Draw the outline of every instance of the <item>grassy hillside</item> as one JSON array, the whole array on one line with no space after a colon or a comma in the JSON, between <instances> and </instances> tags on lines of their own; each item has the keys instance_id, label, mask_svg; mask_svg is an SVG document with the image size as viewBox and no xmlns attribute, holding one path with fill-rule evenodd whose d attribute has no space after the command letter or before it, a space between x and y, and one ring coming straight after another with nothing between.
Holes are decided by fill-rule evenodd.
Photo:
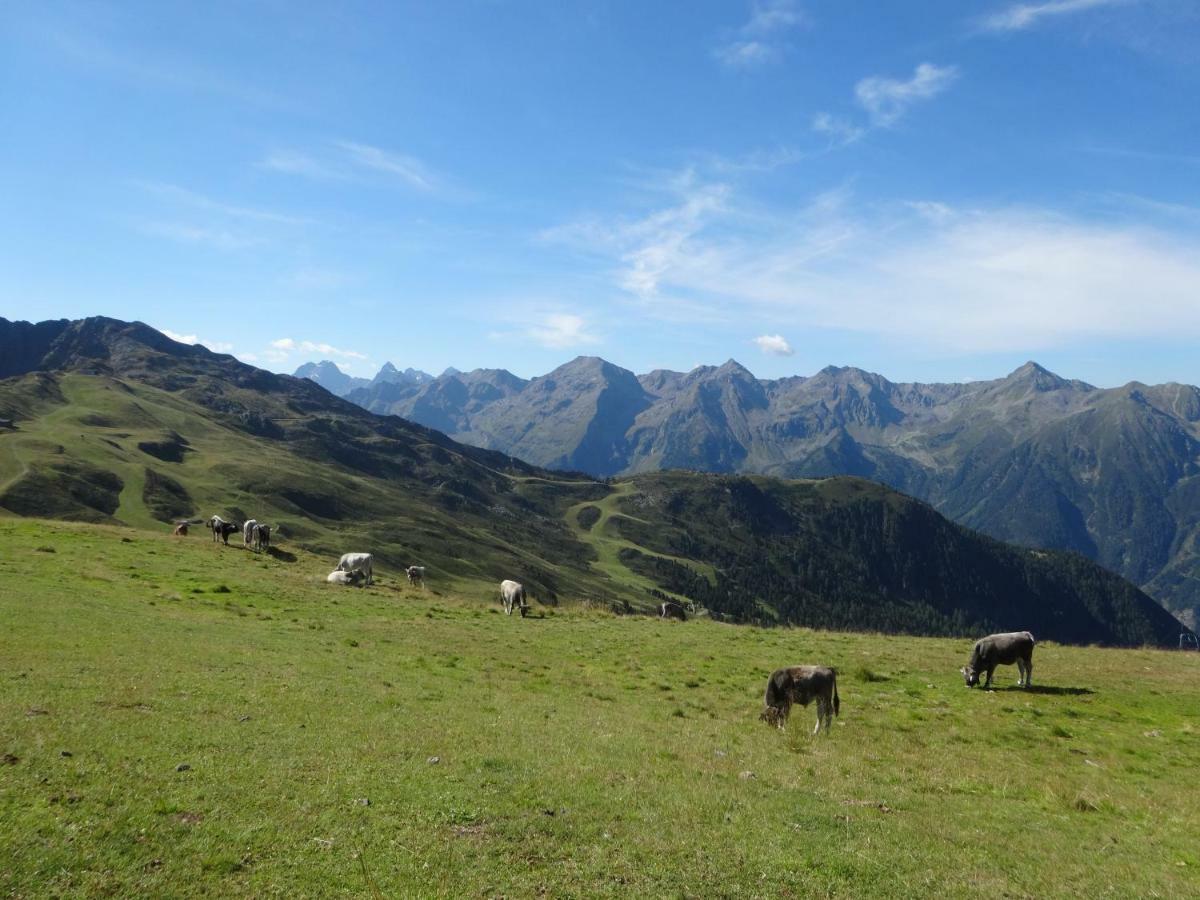
<instances>
[{"instance_id":1,"label":"grassy hillside","mask_svg":"<svg viewBox=\"0 0 1200 900\"><path fill-rule=\"evenodd\" d=\"M501 615L489 592L451 592L436 578L425 593L386 577L373 590L336 589L320 583L330 560L287 546L288 557L270 557L114 526L0 519L0 893L14 896L533 896L1185 896L1200 893L1199 812L1187 787L1200 763L1194 700L1200 654L1038 646L1033 692L1014 691L1015 670L1002 668L995 693L966 690L957 674L970 642L656 621L569 606L527 620ZM842 713L828 738L810 738L811 712L799 709L788 734L775 733L756 722L765 676L777 665L817 661L839 667Z\"/></svg>"},{"instance_id":2,"label":"grassy hillside","mask_svg":"<svg viewBox=\"0 0 1200 900\"><path fill-rule=\"evenodd\" d=\"M577 593L598 598L613 593L590 577L585 564L589 549L575 541L555 506L605 495L603 484L555 475L550 499L533 469L494 470L492 458L467 456L443 437L416 427L410 439L363 451L356 444L384 443L336 417L291 416L303 434L273 438L245 431L182 394L148 384L96 374L33 374L0 382L0 407L18 410L20 430L0 436L0 515L48 516L166 530L174 518L204 518L215 513L239 522L250 516L276 525L283 541L336 557L349 548L368 547L392 569L418 562L430 565L442 581L494 582L517 571L539 598L553 603L560 583L568 579ZM256 403L275 422L285 410L270 395L246 392L245 403ZM325 440L338 445L322 453Z\"/></svg>"},{"instance_id":3,"label":"grassy hillside","mask_svg":"<svg viewBox=\"0 0 1200 900\"><path fill-rule=\"evenodd\" d=\"M0 349L11 345L27 370L0 380L0 417L15 419L18 428L0 432L0 514L119 524L166 531L175 518L203 519L215 513L238 522L252 517L270 523L283 544L333 558L348 550L370 550L386 571L420 563L439 583L470 591L492 591L503 577L521 579L535 599L552 607L564 597L624 609L648 609L664 596L691 600L732 620L924 634L966 634L1023 627L1059 641L1129 645L1175 643L1181 626L1146 595L1077 556L1017 550L953 525L925 505L878 485L849 478L818 482L668 472L608 485L583 475L545 471L491 451L463 446L437 432L394 417L375 416L308 381L265 372L197 347L178 344L142 324L90 319L56 323L53 335L38 326L0 322Z\"/></svg>"}]
</instances>

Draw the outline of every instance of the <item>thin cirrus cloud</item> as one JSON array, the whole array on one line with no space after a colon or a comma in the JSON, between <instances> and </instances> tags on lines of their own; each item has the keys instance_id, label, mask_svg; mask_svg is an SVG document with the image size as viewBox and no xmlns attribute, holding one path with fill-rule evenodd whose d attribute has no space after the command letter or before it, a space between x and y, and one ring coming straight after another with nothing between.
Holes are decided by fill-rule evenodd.
<instances>
[{"instance_id":1,"label":"thin cirrus cloud","mask_svg":"<svg viewBox=\"0 0 1200 900\"><path fill-rule=\"evenodd\" d=\"M308 219L271 210L228 203L174 184L158 182L135 181L131 183L153 202L154 209L131 219L132 227L144 234L186 245L201 246L223 251L238 251L268 243L281 230L291 230L311 223Z\"/></svg>"},{"instance_id":2,"label":"thin cirrus cloud","mask_svg":"<svg viewBox=\"0 0 1200 900\"><path fill-rule=\"evenodd\" d=\"M444 193L447 186L445 181L420 160L413 156L358 142L338 140L331 143L329 151L319 155L289 150L280 150L270 153L259 163L260 167L280 173L330 181L361 181L381 178L419 192L428 193Z\"/></svg>"},{"instance_id":3,"label":"thin cirrus cloud","mask_svg":"<svg viewBox=\"0 0 1200 900\"><path fill-rule=\"evenodd\" d=\"M863 212L845 191L824 194L799 211L753 212L725 185L720 205L712 203L713 185L695 184L690 193L639 217L587 223L588 245L646 318L694 321L703 316L730 324L760 317L785 325L852 332L946 352L1024 352L1097 340L1176 340L1200 338L1200 305L1195 302L1195 284L1200 283L1200 236L1194 230L1157 228L1070 217L1035 208L958 210L932 200L897 204L884 214Z\"/></svg>"},{"instance_id":4,"label":"thin cirrus cloud","mask_svg":"<svg viewBox=\"0 0 1200 900\"><path fill-rule=\"evenodd\" d=\"M806 24L808 17L790 0L757 0L752 5L749 19L737 30L732 37L714 50L714 57L726 67L741 69L750 69L781 59L785 48L783 36L787 31Z\"/></svg>"},{"instance_id":5,"label":"thin cirrus cloud","mask_svg":"<svg viewBox=\"0 0 1200 900\"><path fill-rule=\"evenodd\" d=\"M1130 0L1051 0L1041 3L1019 3L983 18L981 22L984 31L1007 32L1024 30L1035 26L1045 19L1052 19L1083 12L1100 7L1113 6L1130 2Z\"/></svg>"},{"instance_id":6,"label":"thin cirrus cloud","mask_svg":"<svg viewBox=\"0 0 1200 900\"><path fill-rule=\"evenodd\" d=\"M787 357L795 354L791 345L781 334L763 334L752 340L764 354Z\"/></svg>"}]
</instances>

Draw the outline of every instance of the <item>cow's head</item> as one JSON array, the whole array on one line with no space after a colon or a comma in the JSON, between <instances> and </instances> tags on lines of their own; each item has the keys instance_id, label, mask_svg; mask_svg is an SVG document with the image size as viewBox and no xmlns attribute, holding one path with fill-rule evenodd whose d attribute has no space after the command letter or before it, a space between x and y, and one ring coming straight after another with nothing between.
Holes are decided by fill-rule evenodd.
<instances>
[{"instance_id":1,"label":"cow's head","mask_svg":"<svg viewBox=\"0 0 1200 900\"><path fill-rule=\"evenodd\" d=\"M978 684L979 678L978 673L975 669L968 665L963 667L960 671L964 677L966 686L969 687L973 687Z\"/></svg>"},{"instance_id":2,"label":"cow's head","mask_svg":"<svg viewBox=\"0 0 1200 900\"><path fill-rule=\"evenodd\" d=\"M770 726L782 728L784 719L782 712L778 707L772 706L767 706L760 714L760 720Z\"/></svg>"}]
</instances>

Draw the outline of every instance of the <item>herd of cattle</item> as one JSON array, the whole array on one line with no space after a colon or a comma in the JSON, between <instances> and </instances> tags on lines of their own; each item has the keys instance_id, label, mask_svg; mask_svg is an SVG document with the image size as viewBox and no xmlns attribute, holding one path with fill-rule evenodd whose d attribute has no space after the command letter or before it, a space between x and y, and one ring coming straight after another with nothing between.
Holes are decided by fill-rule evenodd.
<instances>
[{"instance_id":1,"label":"herd of cattle","mask_svg":"<svg viewBox=\"0 0 1200 900\"><path fill-rule=\"evenodd\" d=\"M779 729L784 729L793 705L807 706L815 700L817 717L814 735L830 727L832 718L840 713L836 669L827 666L799 665L775 670L768 678L760 720ZM982 638L974 644L968 663L960 671L967 687L975 687L985 675L983 687L989 689L997 666L1016 664L1018 669L1018 686L1031 687L1032 659L1035 639L1029 631L995 634ZM257 551L270 549L271 526L252 519L240 526L214 515L205 521L213 539L227 545L229 536L241 531L244 547ZM373 557L371 553L351 552L342 555L335 569L326 578L327 583L345 586L370 586L373 582ZM500 584L500 600L507 615L516 610L525 618L529 608L525 587L519 582L505 578ZM686 612L681 604L666 600L659 605L659 618L686 621ZM409 584L424 587L426 567L413 565L404 569ZM173 533L180 536L188 535L189 522L176 522Z\"/></svg>"}]
</instances>

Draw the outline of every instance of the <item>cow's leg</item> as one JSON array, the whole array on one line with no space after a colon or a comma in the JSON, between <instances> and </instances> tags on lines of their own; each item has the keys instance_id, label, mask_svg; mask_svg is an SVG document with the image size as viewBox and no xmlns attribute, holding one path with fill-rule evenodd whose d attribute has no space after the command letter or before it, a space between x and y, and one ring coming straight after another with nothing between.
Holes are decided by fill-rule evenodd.
<instances>
[{"instance_id":1,"label":"cow's leg","mask_svg":"<svg viewBox=\"0 0 1200 900\"><path fill-rule=\"evenodd\" d=\"M1032 668L1032 659L1031 657L1025 661L1025 688L1027 689L1031 686Z\"/></svg>"},{"instance_id":2,"label":"cow's leg","mask_svg":"<svg viewBox=\"0 0 1200 900\"><path fill-rule=\"evenodd\" d=\"M995 666L991 666L987 668L986 680L984 686L984 690L991 689L994 671Z\"/></svg>"},{"instance_id":3,"label":"cow's leg","mask_svg":"<svg viewBox=\"0 0 1200 900\"><path fill-rule=\"evenodd\" d=\"M815 735L820 732L825 707L823 698L818 697L816 704L816 723L813 734Z\"/></svg>"}]
</instances>

